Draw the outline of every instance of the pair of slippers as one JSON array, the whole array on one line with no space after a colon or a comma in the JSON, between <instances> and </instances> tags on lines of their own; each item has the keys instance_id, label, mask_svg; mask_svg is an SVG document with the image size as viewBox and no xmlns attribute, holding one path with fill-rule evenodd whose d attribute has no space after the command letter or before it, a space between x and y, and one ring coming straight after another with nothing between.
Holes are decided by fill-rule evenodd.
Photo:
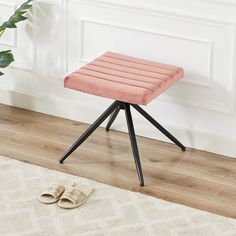
<instances>
[{"instance_id":1,"label":"pair of slippers","mask_svg":"<svg viewBox=\"0 0 236 236\"><path fill-rule=\"evenodd\" d=\"M47 188L41 193L39 197L39 201L45 204L52 204L58 202L58 206L62 208L69 209L75 208L81 206L87 199L92 192L94 190L89 186L77 186L76 184L66 187L64 185L60 184L53 184L48 188Z\"/></svg>"}]
</instances>

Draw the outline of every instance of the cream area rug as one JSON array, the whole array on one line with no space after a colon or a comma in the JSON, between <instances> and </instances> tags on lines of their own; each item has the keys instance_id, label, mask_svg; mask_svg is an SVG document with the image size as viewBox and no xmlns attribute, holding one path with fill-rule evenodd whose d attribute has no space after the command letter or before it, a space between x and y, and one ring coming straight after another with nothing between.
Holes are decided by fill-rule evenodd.
<instances>
[{"instance_id":1,"label":"cream area rug","mask_svg":"<svg viewBox=\"0 0 236 236\"><path fill-rule=\"evenodd\" d=\"M148 196L124 190L92 181L87 179L66 174L6 158L7 157L0 157L0 235L3 236L63 236L78 236L146 236L150 235L159 236L236 236L236 220L216 215L169 202ZM57 204L49 205L44 205L38 201L38 196L42 189L50 183L54 183L59 181L63 181L69 183L87 184L93 187L94 191L85 204L78 208L71 210L60 209Z\"/></svg>"}]
</instances>

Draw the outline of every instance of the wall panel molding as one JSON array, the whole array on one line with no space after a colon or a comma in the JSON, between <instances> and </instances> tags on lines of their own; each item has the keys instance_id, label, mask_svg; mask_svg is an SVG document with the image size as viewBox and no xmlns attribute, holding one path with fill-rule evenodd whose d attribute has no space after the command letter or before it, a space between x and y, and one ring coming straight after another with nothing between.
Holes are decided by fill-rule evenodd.
<instances>
[{"instance_id":1,"label":"wall panel molding","mask_svg":"<svg viewBox=\"0 0 236 236\"><path fill-rule=\"evenodd\" d=\"M187 42L191 41L196 44L203 44L207 45L207 49L203 52L205 57L207 57L207 72L203 79L195 77L194 79L190 76L183 80L179 88L170 95L166 96L162 96L162 100L176 103L225 113L230 115L234 115L235 99L235 79L232 64L235 64L235 57L234 59L236 38L234 29L235 25L231 22L220 20L210 18L204 19L200 17L178 14L174 11L165 12L147 9L138 8L114 3L109 3L105 1L75 0L70 0L68 10L71 4L78 4L78 8L88 5L93 7L108 10L114 13L124 11L128 14L131 13L130 18L136 14L139 18L141 13L144 20L146 16L154 16L160 19L166 19L175 23L189 25L187 24L197 25L199 29L209 29L213 32L204 37L198 36L193 36L189 33L174 33L169 31L165 31L138 26L130 24L128 20L125 25L115 18L109 21L102 15L94 16L84 10L82 15L78 16L77 26L77 30L80 31L78 38L79 47L78 52L81 65L87 63L92 58L87 58L84 52L86 48L85 32L87 29L88 24L94 24L94 28L102 26L109 27L113 31L117 28L123 30L127 30L131 32L137 32L150 35L150 37L159 36L184 40ZM225 57L230 58L229 63L220 68L221 63L219 59L220 52ZM186 89L190 91L198 90L199 95L195 94L181 97L179 95L184 93ZM226 81L223 85L222 80L218 74L222 69L227 73L221 77ZM201 62L200 58L194 58L195 62L199 64ZM224 52L220 51L220 47L227 45ZM70 63L70 54L68 51L67 58L67 62ZM227 35L227 37L219 39L222 35ZM96 37L94 34L89 36ZM68 39L68 48L70 43ZM224 40L228 40L227 44Z\"/></svg>"},{"instance_id":2,"label":"wall panel molding","mask_svg":"<svg viewBox=\"0 0 236 236\"><path fill-rule=\"evenodd\" d=\"M7 39L4 39L4 35L0 40L0 45L5 46L12 48L16 48L17 46L17 33L15 29L11 29L13 30L10 32L6 32L8 37ZM5 8L7 12L8 11L8 9L10 14L14 13L14 12L17 8L17 4L6 2L0 2L0 7ZM4 17L3 22L6 20ZM10 40L9 38L10 36Z\"/></svg>"},{"instance_id":3,"label":"wall panel molding","mask_svg":"<svg viewBox=\"0 0 236 236\"><path fill-rule=\"evenodd\" d=\"M20 24L17 29L10 29L5 32L3 36L3 39L5 34L8 35L11 35L11 40L9 40L9 36L8 36L7 40L4 41L0 40L0 45L2 45L3 50L8 50L8 49L12 50L15 56L15 60L10 66L10 68L29 71L30 72L34 72L36 67L36 50L37 44L35 35L36 23L36 7L32 7L32 17L29 18L28 21ZM21 38L22 34L21 29L22 24L27 24L31 26L32 34L32 39L27 39L27 44L24 39L23 41ZM18 6L18 4L14 3L4 3L0 2L0 7L5 7L10 9L10 15L14 13ZM27 53L26 52L28 53L30 58L29 59L25 59L22 55ZM30 19L32 19L32 22L29 22ZM23 51L19 54L18 51ZM4 21L6 20L5 18Z\"/></svg>"},{"instance_id":4,"label":"wall panel molding","mask_svg":"<svg viewBox=\"0 0 236 236\"><path fill-rule=\"evenodd\" d=\"M194 21L194 22L198 21L207 25L210 24L210 25L215 24L219 27L234 23L236 23L236 19L234 18L230 18L226 16L222 18L223 17L217 17L216 15L204 14L200 13L196 14L191 13L193 12L178 10L168 7L159 7L158 9L154 9L151 7L143 7L138 5L134 5L127 1L127 4L120 3L116 2L111 2L108 0L68 0L68 3L75 3L94 6L112 9L120 10L124 11L135 12L142 15L151 15L167 17L173 19L179 20L180 19L183 21ZM208 1L212 1L217 2L218 0L206 0ZM232 1L234 0L228 0L228 2ZM220 0L218 1L223 1L225 0Z\"/></svg>"},{"instance_id":5,"label":"wall panel molding","mask_svg":"<svg viewBox=\"0 0 236 236\"><path fill-rule=\"evenodd\" d=\"M80 52L78 56L79 59L81 63L88 63L90 60L83 55L84 35L85 23L89 23L111 27L125 29L131 31L135 31L143 33L147 33L151 35L156 35L183 40L187 41L191 41L199 44L203 44L207 45L208 50L207 55L208 53L208 66L207 79L203 81L199 81L188 79L190 80L184 81L185 80L181 81L180 82L192 84L204 87L210 88L212 85L212 72L213 56L212 58L213 50L213 44L212 40L209 39L209 40L197 38L192 38L188 36L183 36L175 34L159 32L157 31L150 31L143 29L136 28L132 28L127 26L117 24L113 24L110 22L103 22L99 20L94 20L82 18L81 17L79 21L80 29L80 36L79 41L81 46L80 47Z\"/></svg>"}]
</instances>

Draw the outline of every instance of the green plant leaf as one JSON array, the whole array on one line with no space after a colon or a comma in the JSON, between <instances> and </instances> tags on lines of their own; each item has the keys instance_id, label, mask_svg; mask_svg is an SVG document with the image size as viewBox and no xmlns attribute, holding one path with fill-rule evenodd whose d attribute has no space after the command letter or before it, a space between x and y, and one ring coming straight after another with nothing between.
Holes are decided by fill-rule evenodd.
<instances>
[{"instance_id":1,"label":"green plant leaf","mask_svg":"<svg viewBox=\"0 0 236 236\"><path fill-rule=\"evenodd\" d=\"M24 16L19 13L15 14L12 18L13 18L12 21L16 23L21 22L19 21L23 21L27 19L28 18Z\"/></svg>"},{"instance_id":2,"label":"green plant leaf","mask_svg":"<svg viewBox=\"0 0 236 236\"><path fill-rule=\"evenodd\" d=\"M13 53L12 55L11 50L6 50L8 51L1 51L0 54L0 68L4 68L11 64L14 60Z\"/></svg>"},{"instance_id":3,"label":"green plant leaf","mask_svg":"<svg viewBox=\"0 0 236 236\"><path fill-rule=\"evenodd\" d=\"M29 9L32 6L33 0L27 0L17 9L11 17L0 26L0 38L7 28L14 28L18 27L15 25L19 22L26 20L27 18L27 17L23 15L26 14ZM10 65L14 60L13 53L12 55L11 50L6 50L8 51L1 51L0 54L0 68L4 68ZM0 76L4 74L4 73L0 71Z\"/></svg>"},{"instance_id":4,"label":"green plant leaf","mask_svg":"<svg viewBox=\"0 0 236 236\"><path fill-rule=\"evenodd\" d=\"M28 0L20 6L8 20L3 23L0 27L0 36L2 35L7 28L16 28L16 25L18 22L26 20L27 18L27 17L23 15L26 14L28 9L31 8L33 0Z\"/></svg>"}]
</instances>

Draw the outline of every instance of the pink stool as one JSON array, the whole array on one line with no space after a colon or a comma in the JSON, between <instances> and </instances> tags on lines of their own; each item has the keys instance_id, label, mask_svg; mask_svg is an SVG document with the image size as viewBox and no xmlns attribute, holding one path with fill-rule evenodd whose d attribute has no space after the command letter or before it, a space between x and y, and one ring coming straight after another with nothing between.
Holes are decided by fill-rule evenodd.
<instances>
[{"instance_id":1,"label":"pink stool","mask_svg":"<svg viewBox=\"0 0 236 236\"><path fill-rule=\"evenodd\" d=\"M126 119L129 132L130 140L137 172L139 179L140 185L144 187L144 181L137 143L130 109L130 105L140 113L159 130L184 151L187 148L182 144L153 118L138 105L146 105L177 81L183 78L184 73L182 68L127 56L111 52L108 52L101 56L66 77L64 84L66 88L74 89L83 92L115 100L107 110L89 127L67 151L60 159L60 163L63 163L66 158L88 138L110 114L110 117L106 127L107 132L122 108L125 111Z\"/></svg>"}]
</instances>

